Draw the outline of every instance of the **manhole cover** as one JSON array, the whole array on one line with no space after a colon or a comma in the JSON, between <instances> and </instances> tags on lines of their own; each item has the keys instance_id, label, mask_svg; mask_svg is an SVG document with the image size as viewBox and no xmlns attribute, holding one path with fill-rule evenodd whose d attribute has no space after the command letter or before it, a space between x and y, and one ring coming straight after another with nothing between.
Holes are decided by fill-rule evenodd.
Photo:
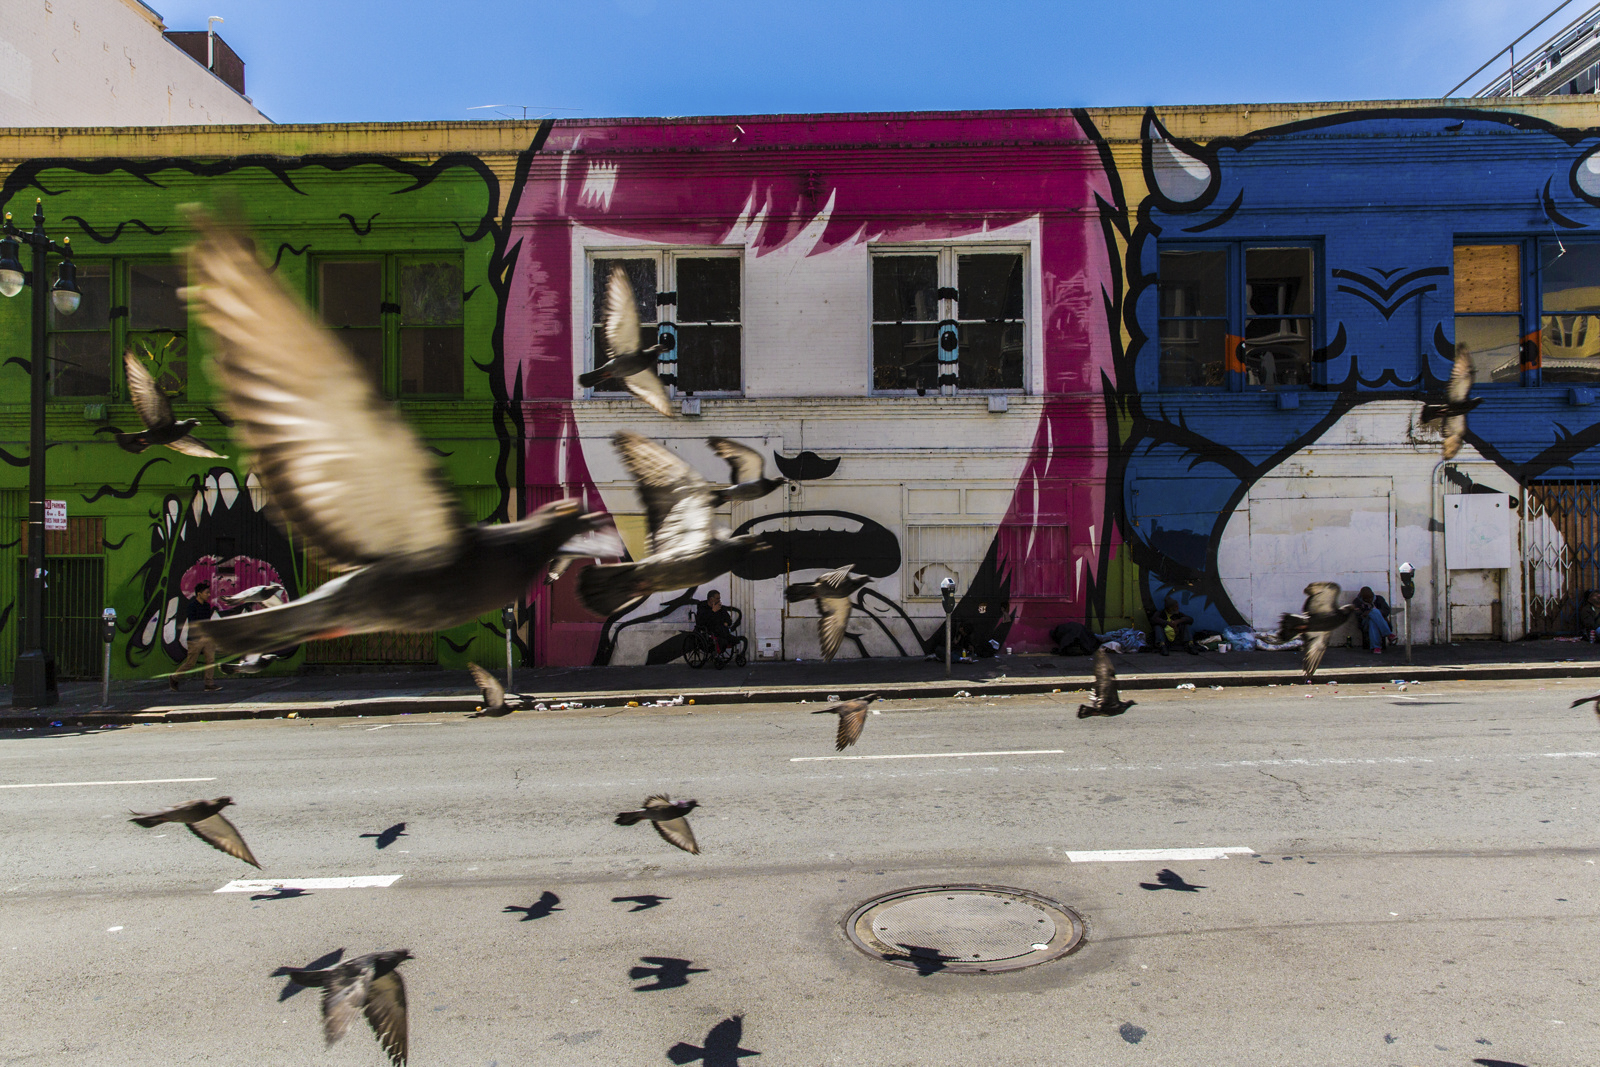
<instances>
[{"instance_id":1,"label":"manhole cover","mask_svg":"<svg viewBox=\"0 0 1600 1067\"><path fill-rule=\"evenodd\" d=\"M1082 919L1068 907L1028 890L986 885L915 886L878 897L859 905L845 922L845 932L853 944L869 956L923 973L989 973L1028 967L1066 955L1079 946L1085 933Z\"/></svg>"}]
</instances>

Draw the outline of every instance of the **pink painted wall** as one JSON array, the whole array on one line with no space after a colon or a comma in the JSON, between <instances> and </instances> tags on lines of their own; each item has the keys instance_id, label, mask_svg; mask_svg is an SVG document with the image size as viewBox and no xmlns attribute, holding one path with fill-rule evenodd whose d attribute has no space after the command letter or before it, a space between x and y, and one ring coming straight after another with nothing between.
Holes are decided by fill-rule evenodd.
<instances>
[{"instance_id":1,"label":"pink painted wall","mask_svg":"<svg viewBox=\"0 0 1600 1067\"><path fill-rule=\"evenodd\" d=\"M1111 335L1102 294L1112 292L1113 275L1096 199L1114 199L1096 147L1070 112L558 122L531 166L513 217L511 244L517 246L504 327L506 389L526 402L526 507L565 493L598 503L576 436L570 400L576 373L572 301L584 299L584 279L572 277L574 222L612 235L660 243L720 244L740 221L764 212L766 222L745 249L748 257L784 248L832 199L832 212L813 256L851 240L910 242L958 237L1035 218L1039 219L1042 306L1029 312L1043 319L1043 379L1047 402L1024 473L1001 530L1002 564L1029 549L1033 524L1069 522L1073 549L1089 556L1082 566L1066 558L1068 599L1021 600L1010 644L1037 647L1056 621L1084 618L1098 569L1087 546L1104 539L1106 427L1101 374L1112 376ZM598 624L558 624L548 602L542 605L545 632L534 635L539 663L588 663L598 637ZM585 176L596 161L617 167L610 197L581 197ZM1029 597L1049 567L1013 567L1012 597Z\"/></svg>"}]
</instances>

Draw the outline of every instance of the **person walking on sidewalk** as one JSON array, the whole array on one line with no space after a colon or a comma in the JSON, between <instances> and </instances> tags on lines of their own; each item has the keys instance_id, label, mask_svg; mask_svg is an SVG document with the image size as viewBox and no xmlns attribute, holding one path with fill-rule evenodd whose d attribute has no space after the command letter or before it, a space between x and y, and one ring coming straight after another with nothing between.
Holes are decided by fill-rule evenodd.
<instances>
[{"instance_id":1,"label":"person walking on sidewalk","mask_svg":"<svg viewBox=\"0 0 1600 1067\"><path fill-rule=\"evenodd\" d=\"M203 653L207 662L204 673L206 691L215 691L221 688L215 681L215 645L210 639L196 635L189 638L187 657L169 678L169 684L172 690L177 691L181 689L181 676L196 664ZM178 609L178 629L181 634L188 623L210 619L214 613L210 583L202 581L197 583L193 600L180 597Z\"/></svg>"},{"instance_id":2,"label":"person walking on sidewalk","mask_svg":"<svg viewBox=\"0 0 1600 1067\"><path fill-rule=\"evenodd\" d=\"M1371 587L1361 587L1353 606L1356 610L1356 620L1366 640L1367 645L1373 653L1381 653L1394 636L1389 622L1390 606L1384 598L1375 594Z\"/></svg>"},{"instance_id":3,"label":"person walking on sidewalk","mask_svg":"<svg viewBox=\"0 0 1600 1067\"><path fill-rule=\"evenodd\" d=\"M1153 644L1162 655L1168 655L1168 643L1181 644L1191 655L1199 655L1199 648L1192 638L1193 618L1182 612L1174 596L1166 596L1162 609L1151 614Z\"/></svg>"}]
</instances>

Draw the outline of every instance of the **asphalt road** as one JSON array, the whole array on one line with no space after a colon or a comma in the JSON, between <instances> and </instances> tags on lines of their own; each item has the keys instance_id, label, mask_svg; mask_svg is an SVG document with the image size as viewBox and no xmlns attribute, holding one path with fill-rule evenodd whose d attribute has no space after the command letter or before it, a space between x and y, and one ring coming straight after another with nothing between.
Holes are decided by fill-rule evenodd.
<instances>
[{"instance_id":1,"label":"asphalt road","mask_svg":"<svg viewBox=\"0 0 1600 1067\"><path fill-rule=\"evenodd\" d=\"M1124 1064L1592 1065L1600 1062L1600 955L1594 951L1600 907L1600 729L1592 712L1566 708L1590 683L1549 681L1519 688L1506 683L1143 692L1123 718L1076 720L1077 695L887 703L846 756L915 758L830 758L834 721L809 705L600 710L470 721L457 716L240 722L0 734L0 1064L383 1064L363 1024L324 1052L315 991L298 991L270 972L327 956L406 946L413 1065L727 1065ZM846 941L840 924L857 903L894 888L943 882L1013 885L1056 898L1083 914L1089 937L1071 957L1000 975L921 974L868 959ZM219 794L266 870L259 873L169 826L141 831L125 813ZM660 790L702 801L691 819L704 854L693 857L611 817ZM230 879L400 875L389 887L216 893ZM1067 852L1204 847L1253 849L1221 860L1073 861ZM629 974L665 960L688 961L682 984ZM1199 889L1153 888L1164 867Z\"/></svg>"}]
</instances>

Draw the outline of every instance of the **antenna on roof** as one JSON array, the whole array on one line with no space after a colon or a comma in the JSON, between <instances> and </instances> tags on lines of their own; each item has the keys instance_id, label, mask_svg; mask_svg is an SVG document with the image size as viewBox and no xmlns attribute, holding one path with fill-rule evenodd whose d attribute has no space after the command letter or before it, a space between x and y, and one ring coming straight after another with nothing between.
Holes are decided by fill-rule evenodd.
<instances>
[{"instance_id":1,"label":"antenna on roof","mask_svg":"<svg viewBox=\"0 0 1600 1067\"><path fill-rule=\"evenodd\" d=\"M552 111L577 111L582 109L567 107L557 107L545 105L498 104L480 105L467 108L467 110L476 110L510 108L519 108L523 111L521 118L526 121L529 117L528 113L530 109L544 109L545 114L533 116L537 118L548 117ZM503 117L512 118L516 116L506 115Z\"/></svg>"}]
</instances>

